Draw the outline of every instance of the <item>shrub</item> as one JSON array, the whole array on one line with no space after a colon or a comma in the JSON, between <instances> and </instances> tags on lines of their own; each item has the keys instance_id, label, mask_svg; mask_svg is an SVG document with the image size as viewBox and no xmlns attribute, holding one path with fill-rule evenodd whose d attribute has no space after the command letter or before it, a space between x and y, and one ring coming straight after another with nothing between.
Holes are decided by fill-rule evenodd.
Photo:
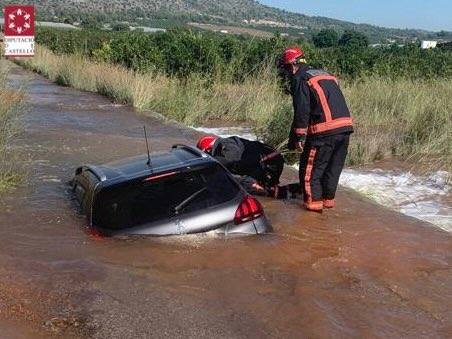
<instances>
[{"instance_id":1,"label":"shrub","mask_svg":"<svg viewBox=\"0 0 452 339\"><path fill-rule=\"evenodd\" d=\"M147 34L140 32L111 32L87 30L42 29L38 29L37 42L46 46L55 53L80 54L100 60L113 62L139 72L162 72L180 77L188 77L194 74L201 74L205 76L227 78L232 81L244 81L270 62L274 62L284 47L294 44L278 36L271 39L253 39L244 37L194 31L183 29L174 29L163 33ZM303 44L309 63L324 68L342 77L353 78L370 75L376 75L395 79L400 77L418 79L452 76L452 50L445 48L439 48L431 50L423 50L414 44L401 47L396 46L375 48L365 47L368 42L358 33L352 31L344 33L341 46L325 48L315 48L309 44Z\"/></svg>"},{"instance_id":2,"label":"shrub","mask_svg":"<svg viewBox=\"0 0 452 339\"><path fill-rule=\"evenodd\" d=\"M333 47L337 46L339 41L339 37L336 31L331 29L325 29L323 30L322 30L317 34L313 36L313 42L316 47L320 48Z\"/></svg>"},{"instance_id":3,"label":"shrub","mask_svg":"<svg viewBox=\"0 0 452 339\"><path fill-rule=\"evenodd\" d=\"M366 35L363 34L359 32L350 30L346 30L343 34L339 41L339 45L344 46L358 48L363 48L368 46L369 45L369 41Z\"/></svg>"}]
</instances>

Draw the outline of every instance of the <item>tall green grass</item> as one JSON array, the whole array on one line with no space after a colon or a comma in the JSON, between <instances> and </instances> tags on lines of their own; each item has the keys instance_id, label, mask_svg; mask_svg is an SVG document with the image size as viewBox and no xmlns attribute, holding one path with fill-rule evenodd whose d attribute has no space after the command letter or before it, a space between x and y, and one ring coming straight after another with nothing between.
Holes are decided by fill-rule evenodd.
<instances>
[{"instance_id":1,"label":"tall green grass","mask_svg":"<svg viewBox=\"0 0 452 339\"><path fill-rule=\"evenodd\" d=\"M118 102L129 104L143 111L156 111L167 117L189 124L205 124L209 120L231 121L250 124L261 138L275 146L286 140L292 117L291 99L281 91L279 81L272 65L262 67L242 82L236 82L220 77L205 77L193 74L183 79L157 73L144 73L134 72L121 66L93 61L77 55L56 55L41 46L34 58L23 62L25 66L39 72L60 84L103 94ZM390 79L373 76L366 76L343 82L342 86L356 121L356 129L350 149L349 164L359 165L394 156L424 161L427 167L452 171L452 85L449 79L423 80L412 80L404 78Z\"/></svg>"},{"instance_id":2,"label":"tall green grass","mask_svg":"<svg viewBox=\"0 0 452 339\"><path fill-rule=\"evenodd\" d=\"M406 159L421 160L429 167L452 170L452 84L450 79L425 80L427 81L400 79L393 81L383 78L369 77L345 84L344 88L346 96L356 119L357 128L352 145L350 159L352 163L358 164L397 155Z\"/></svg>"},{"instance_id":3,"label":"tall green grass","mask_svg":"<svg viewBox=\"0 0 452 339\"><path fill-rule=\"evenodd\" d=\"M23 108L23 94L21 91L9 89L6 82L7 76L9 71L9 67L4 61L0 60L0 193L8 189L17 185L22 180L22 171L19 164L15 161L16 159L15 152L11 150L11 142L20 130L20 113Z\"/></svg>"}]
</instances>

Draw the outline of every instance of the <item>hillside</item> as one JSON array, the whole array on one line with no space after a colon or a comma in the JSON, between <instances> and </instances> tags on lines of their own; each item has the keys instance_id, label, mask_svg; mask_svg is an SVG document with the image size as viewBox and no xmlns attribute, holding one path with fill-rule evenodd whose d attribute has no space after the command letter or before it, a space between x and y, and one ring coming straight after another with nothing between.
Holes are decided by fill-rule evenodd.
<instances>
[{"instance_id":1,"label":"hillside","mask_svg":"<svg viewBox=\"0 0 452 339\"><path fill-rule=\"evenodd\" d=\"M294 36L309 36L319 30L325 28L332 28L340 32L350 28L366 34L374 42L378 42L384 39L409 40L414 38L425 39L452 38L452 33L446 32L437 33L411 29L407 30L385 28L364 24L358 24L322 17L314 17L301 14L293 13L263 5L253 0L223 0L219 1L205 0L98 0L61 0L9 1L0 0L1 7L7 3L34 3L38 11L38 17L45 20L74 21L80 21L87 15L92 15L101 21L108 22L125 20L135 22L160 25L191 22L221 24L245 26L270 31L286 32Z\"/></svg>"}]
</instances>

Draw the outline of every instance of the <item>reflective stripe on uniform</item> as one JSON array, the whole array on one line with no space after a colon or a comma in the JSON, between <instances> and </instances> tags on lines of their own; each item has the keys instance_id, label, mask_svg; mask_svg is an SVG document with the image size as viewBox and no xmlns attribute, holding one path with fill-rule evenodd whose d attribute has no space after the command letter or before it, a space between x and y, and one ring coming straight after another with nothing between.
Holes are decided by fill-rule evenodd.
<instances>
[{"instance_id":1,"label":"reflective stripe on uniform","mask_svg":"<svg viewBox=\"0 0 452 339\"><path fill-rule=\"evenodd\" d=\"M305 190L305 196L304 200L305 206L308 210L321 211L323 208L323 201L313 201L312 196L311 182L315 159L317 152L316 148L311 148L306 168L305 176L304 180Z\"/></svg>"},{"instance_id":2,"label":"reflective stripe on uniform","mask_svg":"<svg viewBox=\"0 0 452 339\"><path fill-rule=\"evenodd\" d=\"M302 135L306 135L308 131L308 128L294 128L294 130L295 134L299 136Z\"/></svg>"},{"instance_id":3,"label":"reflective stripe on uniform","mask_svg":"<svg viewBox=\"0 0 452 339\"><path fill-rule=\"evenodd\" d=\"M308 160L306 168L304 181L305 189L305 199L304 199L306 203L312 202L312 198L311 181L315 157L317 152L315 148L312 148L310 151Z\"/></svg>"},{"instance_id":4,"label":"reflective stripe on uniform","mask_svg":"<svg viewBox=\"0 0 452 339\"><path fill-rule=\"evenodd\" d=\"M309 81L313 81L313 80L317 82L324 80L332 80L338 83L338 81L336 77L332 75L328 74L324 74L326 75L321 75L313 77L314 78L309 79Z\"/></svg>"},{"instance_id":5,"label":"reflective stripe on uniform","mask_svg":"<svg viewBox=\"0 0 452 339\"><path fill-rule=\"evenodd\" d=\"M353 126L353 121L351 117L336 118L336 119L333 118L331 109L329 105L328 100L323 89L320 85L319 82L324 80L328 80L338 82L337 78L331 75L320 75L312 78L308 80L308 84L314 89L318 96L319 101L325 116L325 122L324 122L309 126L308 131L309 134L315 134L325 132L339 128L349 126Z\"/></svg>"},{"instance_id":6,"label":"reflective stripe on uniform","mask_svg":"<svg viewBox=\"0 0 452 339\"><path fill-rule=\"evenodd\" d=\"M320 133L324 132L343 127L352 126L353 126L353 119L349 117L345 117L343 118L339 118L322 123L317 124L310 126L308 130L309 134L313 134Z\"/></svg>"},{"instance_id":7,"label":"reflective stripe on uniform","mask_svg":"<svg viewBox=\"0 0 452 339\"><path fill-rule=\"evenodd\" d=\"M328 122L332 120L332 115L330 107L324 91L321 86L320 87L319 81L324 80L328 80L323 77L324 76L320 77L321 76L310 79L307 83L314 89L318 96L324 113L326 122Z\"/></svg>"}]
</instances>

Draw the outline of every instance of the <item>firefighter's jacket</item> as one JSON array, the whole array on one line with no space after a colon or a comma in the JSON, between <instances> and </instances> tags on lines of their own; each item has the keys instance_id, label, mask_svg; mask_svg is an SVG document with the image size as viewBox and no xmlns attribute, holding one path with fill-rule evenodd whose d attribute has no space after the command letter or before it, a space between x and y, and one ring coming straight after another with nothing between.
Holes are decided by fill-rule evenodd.
<instances>
[{"instance_id":1,"label":"firefighter's jacket","mask_svg":"<svg viewBox=\"0 0 452 339\"><path fill-rule=\"evenodd\" d=\"M233 174L252 177L262 183L267 184L277 184L284 164L281 154L271 147L258 141L252 141L235 136L226 138L218 138L213 146L211 155L226 167Z\"/></svg>"},{"instance_id":2,"label":"firefighter's jacket","mask_svg":"<svg viewBox=\"0 0 452 339\"><path fill-rule=\"evenodd\" d=\"M289 138L289 148L294 149L296 141L302 141L308 138L314 138L322 136L353 132L353 122L343 94L339 87L337 78L325 71L313 68L307 65L302 65L296 74L293 76L291 88L294 110L294 117Z\"/></svg>"}]
</instances>

